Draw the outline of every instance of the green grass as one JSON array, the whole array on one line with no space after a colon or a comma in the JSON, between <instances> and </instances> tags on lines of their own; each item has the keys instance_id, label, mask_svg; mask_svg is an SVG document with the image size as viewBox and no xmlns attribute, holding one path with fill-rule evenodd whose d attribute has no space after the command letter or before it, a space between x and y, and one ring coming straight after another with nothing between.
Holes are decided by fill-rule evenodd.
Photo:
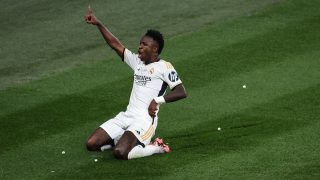
<instances>
[{"instance_id":1,"label":"green grass","mask_svg":"<svg viewBox=\"0 0 320 180\"><path fill-rule=\"evenodd\" d=\"M320 36L318 32L320 28L320 3L316 1L283 0L279 1L253 1L249 0L233 1L226 0L210 1L206 0L177 2L169 1L153 1L105 2L89 1L95 12L130 49L135 50L140 37L148 27L159 28L166 36L166 44L162 57L172 62L186 86L188 98L182 101L161 106L157 135L163 137L170 145L172 151L168 154L126 161L121 161L114 158L111 152L95 153L85 151L84 143L93 130L103 122L125 109L130 95L132 75L129 69L104 43L97 29L84 23L82 19L85 14L88 2L67 1L43 1L22 2L6 1L1 8L0 25L1 48L0 77L0 179L187 179L318 179L320 175L319 133L320 101ZM247 89L241 88L246 83ZM10 22L6 17L10 15ZM66 155L60 154L64 150ZM94 158L99 160L96 164Z\"/></svg>"},{"instance_id":2,"label":"green grass","mask_svg":"<svg viewBox=\"0 0 320 180\"><path fill-rule=\"evenodd\" d=\"M0 89L4 89L15 85L34 80L41 76L67 70L81 64L93 63L102 59L115 57L109 48L104 48L105 44L98 31L84 23L84 17L86 13L88 4L90 3L95 13L129 48L135 50L142 34L149 28L156 28L164 32L167 38L186 32L190 32L206 25L223 21L234 18L240 15L252 13L271 4L268 0L264 0L258 3L246 0L242 0L235 2L228 0L209 1L205 0L189 0L182 2L174 2L166 0L160 2L143 0L127 1L89 1L85 2L73 1L68 1L68 3L61 1L31 0L27 2L11 1L3 2L1 9L0 23L1 29L0 34L1 40L0 45L1 49L0 78Z\"/></svg>"}]
</instances>

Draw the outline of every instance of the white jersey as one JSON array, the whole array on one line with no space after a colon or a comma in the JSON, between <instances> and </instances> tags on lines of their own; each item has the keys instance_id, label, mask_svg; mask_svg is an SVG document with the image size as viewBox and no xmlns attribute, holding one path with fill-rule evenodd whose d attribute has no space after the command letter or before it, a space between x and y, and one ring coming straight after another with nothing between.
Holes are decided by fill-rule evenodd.
<instances>
[{"instance_id":1,"label":"white jersey","mask_svg":"<svg viewBox=\"0 0 320 180\"><path fill-rule=\"evenodd\" d=\"M137 114L149 117L148 108L152 100L156 97L164 95L165 91L168 85L172 90L176 86L182 83L176 71L170 63L162 60L145 65L144 62L139 59L137 54L132 53L129 49L125 49L124 54L124 61L133 69L134 73L134 78L132 91L130 97L129 103L127 107L127 111Z\"/></svg>"}]
</instances>

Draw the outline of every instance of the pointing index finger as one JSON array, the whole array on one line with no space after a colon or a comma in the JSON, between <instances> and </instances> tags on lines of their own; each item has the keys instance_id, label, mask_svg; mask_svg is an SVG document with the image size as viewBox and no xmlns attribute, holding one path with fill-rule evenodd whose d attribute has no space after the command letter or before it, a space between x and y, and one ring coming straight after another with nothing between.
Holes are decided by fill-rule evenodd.
<instances>
[{"instance_id":1,"label":"pointing index finger","mask_svg":"<svg viewBox=\"0 0 320 180\"><path fill-rule=\"evenodd\" d=\"M90 4L88 7L88 14L92 14L92 10Z\"/></svg>"}]
</instances>

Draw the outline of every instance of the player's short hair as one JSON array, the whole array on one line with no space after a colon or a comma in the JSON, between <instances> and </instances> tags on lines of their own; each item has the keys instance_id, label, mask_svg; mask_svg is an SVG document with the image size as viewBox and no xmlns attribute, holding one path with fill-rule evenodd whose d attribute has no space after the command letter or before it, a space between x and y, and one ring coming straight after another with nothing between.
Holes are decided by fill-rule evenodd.
<instances>
[{"instance_id":1,"label":"player's short hair","mask_svg":"<svg viewBox=\"0 0 320 180\"><path fill-rule=\"evenodd\" d=\"M146 36L150 37L157 42L159 47L158 48L158 54L161 54L162 50L164 46L164 41L163 36L159 31L151 29L147 30L147 31L145 35Z\"/></svg>"}]
</instances>

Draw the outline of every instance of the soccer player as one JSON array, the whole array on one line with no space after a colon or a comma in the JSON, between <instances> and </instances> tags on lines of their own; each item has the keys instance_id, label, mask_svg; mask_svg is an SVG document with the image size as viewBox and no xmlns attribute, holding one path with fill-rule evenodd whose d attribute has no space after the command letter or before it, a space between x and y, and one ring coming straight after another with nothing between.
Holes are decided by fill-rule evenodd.
<instances>
[{"instance_id":1,"label":"soccer player","mask_svg":"<svg viewBox=\"0 0 320 180\"><path fill-rule=\"evenodd\" d=\"M155 30L148 30L146 34L141 38L138 53L136 54L125 48L121 43L95 16L89 6L85 21L89 24L95 25L100 31L107 44L111 47L134 72L133 86L129 103L125 112L121 112L115 117L107 121L94 131L87 141L86 146L89 151L98 151L110 148L113 143L113 153L117 159L130 159L148 156L157 153L165 153L170 151L169 147L164 143L162 139L158 138L152 143L150 139L154 136L157 125L159 106L160 104L172 102L186 97L186 91L176 71L170 63L163 60L159 57L164 45L164 41L161 33ZM167 88L168 85L171 90L168 94L164 95Z\"/></svg>"}]
</instances>

